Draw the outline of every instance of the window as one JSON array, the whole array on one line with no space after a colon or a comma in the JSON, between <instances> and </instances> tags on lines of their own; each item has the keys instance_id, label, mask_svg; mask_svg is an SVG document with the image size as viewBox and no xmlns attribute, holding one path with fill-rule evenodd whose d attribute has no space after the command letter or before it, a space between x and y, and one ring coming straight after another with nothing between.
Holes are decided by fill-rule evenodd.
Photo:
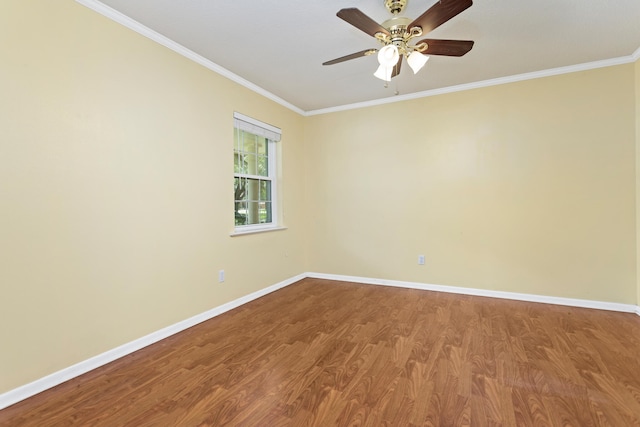
<instances>
[{"instance_id":1,"label":"window","mask_svg":"<svg viewBox=\"0 0 640 427\"><path fill-rule=\"evenodd\" d=\"M279 128L274 127L238 113L234 113L234 207L235 229L237 233L277 228L277 215L276 144L280 139L281 132Z\"/></svg>"}]
</instances>

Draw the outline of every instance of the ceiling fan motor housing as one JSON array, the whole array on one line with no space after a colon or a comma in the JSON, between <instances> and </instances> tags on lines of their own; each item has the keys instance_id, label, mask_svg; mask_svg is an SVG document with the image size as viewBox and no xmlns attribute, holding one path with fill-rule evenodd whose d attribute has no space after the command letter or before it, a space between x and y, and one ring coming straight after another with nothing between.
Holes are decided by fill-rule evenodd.
<instances>
[{"instance_id":1,"label":"ceiling fan motor housing","mask_svg":"<svg viewBox=\"0 0 640 427\"><path fill-rule=\"evenodd\" d=\"M387 9L391 14L396 15L402 13L406 5L408 0L384 0L384 4Z\"/></svg>"},{"instance_id":2,"label":"ceiling fan motor housing","mask_svg":"<svg viewBox=\"0 0 640 427\"><path fill-rule=\"evenodd\" d=\"M407 27L411 22L409 18L398 16L397 15L382 23L381 26L388 30L390 34L381 36L379 39L384 45L393 44L397 47L402 54L408 54L409 50L407 44L415 35L407 31Z\"/></svg>"}]
</instances>

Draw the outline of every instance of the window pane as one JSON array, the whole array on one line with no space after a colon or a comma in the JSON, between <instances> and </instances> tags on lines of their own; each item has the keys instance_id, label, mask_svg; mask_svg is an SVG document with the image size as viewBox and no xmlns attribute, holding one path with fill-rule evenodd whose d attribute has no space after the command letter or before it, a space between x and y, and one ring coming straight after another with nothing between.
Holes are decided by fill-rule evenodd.
<instances>
[{"instance_id":1,"label":"window pane","mask_svg":"<svg viewBox=\"0 0 640 427\"><path fill-rule=\"evenodd\" d=\"M246 202L236 202L235 205L235 225L246 225L248 224L247 219L247 207Z\"/></svg>"},{"instance_id":2,"label":"window pane","mask_svg":"<svg viewBox=\"0 0 640 427\"><path fill-rule=\"evenodd\" d=\"M247 199L246 186L246 180L247 179L235 177L237 178L234 178L234 199L237 201L242 201Z\"/></svg>"},{"instance_id":3,"label":"window pane","mask_svg":"<svg viewBox=\"0 0 640 427\"><path fill-rule=\"evenodd\" d=\"M259 199L262 201L271 201L271 182L269 181L261 181L260 184L260 195Z\"/></svg>"},{"instance_id":4,"label":"window pane","mask_svg":"<svg viewBox=\"0 0 640 427\"><path fill-rule=\"evenodd\" d=\"M260 181L256 179L247 179L246 182L246 191L247 195L246 199L250 201L258 201L259 199L259 183Z\"/></svg>"},{"instance_id":5,"label":"window pane","mask_svg":"<svg viewBox=\"0 0 640 427\"><path fill-rule=\"evenodd\" d=\"M234 173L246 173L246 168L244 164L244 159L242 155L238 153L234 153Z\"/></svg>"},{"instance_id":6,"label":"window pane","mask_svg":"<svg viewBox=\"0 0 640 427\"><path fill-rule=\"evenodd\" d=\"M271 202L260 202L260 223L268 223L272 222L272 217Z\"/></svg>"},{"instance_id":7,"label":"window pane","mask_svg":"<svg viewBox=\"0 0 640 427\"><path fill-rule=\"evenodd\" d=\"M254 154L247 154L244 156L244 160L246 167L246 169L244 173L251 175L259 175L257 168L257 162L256 155Z\"/></svg>"},{"instance_id":8,"label":"window pane","mask_svg":"<svg viewBox=\"0 0 640 427\"><path fill-rule=\"evenodd\" d=\"M263 176L269 176L268 163L268 157L266 156L259 156L257 160L258 162L258 175Z\"/></svg>"},{"instance_id":9,"label":"window pane","mask_svg":"<svg viewBox=\"0 0 640 427\"><path fill-rule=\"evenodd\" d=\"M234 151L236 151L237 152L242 150L241 143L241 131L236 128L234 130Z\"/></svg>"},{"instance_id":10,"label":"window pane","mask_svg":"<svg viewBox=\"0 0 640 427\"><path fill-rule=\"evenodd\" d=\"M244 144L243 151L247 153L252 153L256 154L257 150L256 144L258 136L242 131L243 137L243 142Z\"/></svg>"},{"instance_id":11,"label":"window pane","mask_svg":"<svg viewBox=\"0 0 640 427\"><path fill-rule=\"evenodd\" d=\"M247 224L258 224L259 222L259 205L258 207L259 202L255 201L250 201L248 202L247 203Z\"/></svg>"},{"instance_id":12,"label":"window pane","mask_svg":"<svg viewBox=\"0 0 640 427\"><path fill-rule=\"evenodd\" d=\"M260 139L257 144L257 153L261 155L267 155L267 140L264 138L260 138Z\"/></svg>"}]
</instances>

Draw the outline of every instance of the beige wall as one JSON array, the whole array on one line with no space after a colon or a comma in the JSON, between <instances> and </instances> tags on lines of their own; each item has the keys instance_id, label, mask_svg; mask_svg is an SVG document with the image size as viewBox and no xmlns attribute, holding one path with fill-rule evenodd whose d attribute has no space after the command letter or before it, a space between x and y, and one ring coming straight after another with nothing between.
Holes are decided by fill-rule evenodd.
<instances>
[{"instance_id":1,"label":"beige wall","mask_svg":"<svg viewBox=\"0 0 640 427\"><path fill-rule=\"evenodd\" d=\"M309 158L308 179L314 186L307 192L310 217L309 255L311 271L524 293L635 304L637 300L635 246L635 165L634 68L632 64L503 85L308 118L305 132ZM426 255L426 266L417 266L418 254Z\"/></svg>"},{"instance_id":2,"label":"beige wall","mask_svg":"<svg viewBox=\"0 0 640 427\"><path fill-rule=\"evenodd\" d=\"M304 118L71 1L7 0L0 3L0 309L0 394L142 336L305 271L341 274L628 303L640 303L640 287L637 282L635 198L640 185L635 176L640 118L634 105L640 105L640 66L626 65L351 111ZM286 231L230 238L233 216L231 195L233 110L282 127L283 209ZM226 270L227 283L217 284L217 270ZM416 265L418 253L427 256L424 268Z\"/></svg>"},{"instance_id":3,"label":"beige wall","mask_svg":"<svg viewBox=\"0 0 640 427\"><path fill-rule=\"evenodd\" d=\"M3 0L0 5L0 284L2 293L0 300L0 394L204 311L304 272L304 206L296 201L303 199L304 118L71 1ZM232 163L234 110L282 128L283 194L286 231L231 238L229 234L233 228ZM218 269L226 269L226 283L217 284Z\"/></svg>"}]
</instances>

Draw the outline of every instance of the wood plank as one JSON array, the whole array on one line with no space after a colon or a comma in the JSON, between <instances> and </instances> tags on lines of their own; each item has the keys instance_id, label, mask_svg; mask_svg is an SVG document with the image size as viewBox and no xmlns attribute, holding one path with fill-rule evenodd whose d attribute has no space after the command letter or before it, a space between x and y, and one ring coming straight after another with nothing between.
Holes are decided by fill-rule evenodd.
<instances>
[{"instance_id":1,"label":"wood plank","mask_svg":"<svg viewBox=\"0 0 640 427\"><path fill-rule=\"evenodd\" d=\"M0 426L122 425L267 426L429 426L446 425L509 426L565 426L640 425L640 319L637 315L315 279L305 279L1 411Z\"/></svg>"}]
</instances>

